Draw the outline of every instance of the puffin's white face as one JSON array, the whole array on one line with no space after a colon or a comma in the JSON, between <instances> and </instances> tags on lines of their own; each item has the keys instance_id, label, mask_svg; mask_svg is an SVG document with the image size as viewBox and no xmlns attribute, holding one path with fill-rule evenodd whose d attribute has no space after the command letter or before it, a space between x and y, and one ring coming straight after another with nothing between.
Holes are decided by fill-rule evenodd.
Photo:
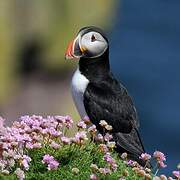
<instances>
[{"instance_id":1,"label":"puffin's white face","mask_svg":"<svg viewBox=\"0 0 180 180\"><path fill-rule=\"evenodd\" d=\"M78 59L82 57L87 58L95 58L100 56L106 51L108 47L108 43L107 41L99 32L91 30L86 32L80 31L75 40L70 43L67 49L66 53L66 57L67 59L71 59L75 58Z\"/></svg>"},{"instance_id":2,"label":"puffin's white face","mask_svg":"<svg viewBox=\"0 0 180 180\"><path fill-rule=\"evenodd\" d=\"M105 52L108 47L108 44L101 34L97 32L89 32L83 35L83 36L79 38L79 46L81 50L87 53L87 56L88 54L90 58L94 58L100 56Z\"/></svg>"}]
</instances>

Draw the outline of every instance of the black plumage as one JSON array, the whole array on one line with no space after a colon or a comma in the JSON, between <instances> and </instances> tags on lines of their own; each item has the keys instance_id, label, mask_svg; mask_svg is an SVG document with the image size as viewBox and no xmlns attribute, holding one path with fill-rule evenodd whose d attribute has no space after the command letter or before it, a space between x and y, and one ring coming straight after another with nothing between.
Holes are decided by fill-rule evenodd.
<instances>
[{"instance_id":1,"label":"black plumage","mask_svg":"<svg viewBox=\"0 0 180 180\"><path fill-rule=\"evenodd\" d=\"M93 124L97 125L97 129L101 132L101 127L99 124L100 120L105 120L108 124L112 125L113 129L112 134L117 147L116 150L121 153L126 152L128 153L130 158L135 160L139 162L140 164L144 164L144 162L138 158L144 152L144 148L139 135L138 131L139 123L135 107L132 100L124 86L116 80L110 70L108 51L108 48L105 53L101 56L93 59L90 59L82 57L79 62L79 68L81 73L90 81L85 91L84 96L84 104L86 112Z\"/></svg>"},{"instance_id":2,"label":"black plumage","mask_svg":"<svg viewBox=\"0 0 180 180\"><path fill-rule=\"evenodd\" d=\"M105 35L102 30L96 27L85 27L80 30L77 37L74 41L74 48L71 43L68 49L66 55L68 58L79 57L79 65L77 73L73 79L73 87L77 108L82 110L81 112L85 112L89 117L93 124L95 124L100 133L104 133L101 126L99 124L100 120L105 120L108 124L112 126L113 130L112 131L113 139L116 143L116 150L121 153L126 152L128 153L129 158L135 160L142 165L146 164L138 157L145 152L138 131L139 123L136 110L133 103L132 99L129 95L125 87L115 79L113 75L110 70L109 57L109 48L108 41ZM82 78L83 83L79 82L79 78ZM84 36L84 42L81 41ZM81 117L84 116L80 112ZM97 54L98 51L101 54Z\"/></svg>"}]
</instances>

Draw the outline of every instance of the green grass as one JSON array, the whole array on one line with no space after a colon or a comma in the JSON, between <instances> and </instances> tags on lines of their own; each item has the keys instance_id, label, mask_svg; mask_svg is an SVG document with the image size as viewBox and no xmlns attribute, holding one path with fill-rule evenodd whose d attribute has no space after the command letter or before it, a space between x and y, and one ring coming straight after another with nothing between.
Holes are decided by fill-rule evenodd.
<instances>
[{"instance_id":1,"label":"green grass","mask_svg":"<svg viewBox=\"0 0 180 180\"><path fill-rule=\"evenodd\" d=\"M31 150L27 152L32 159L29 170L25 174L27 180L77 180L84 180L89 179L90 175L92 172L90 166L93 163L100 167L105 167L106 163L103 159L103 153L98 150L98 145L92 143L88 143L82 147L75 145L64 145L61 149L57 150L48 147L36 150ZM127 167L114 151L113 156L117 160L118 167L117 171L105 177L105 176L98 174L99 179L104 180L114 180L118 179L123 176L124 170L128 170L129 174L126 178L126 180L130 180L143 179L135 174L130 167ZM60 161L60 167L56 170L48 171L46 165L42 164L42 159L43 155L47 153L54 156L56 160ZM0 175L0 180L12 180L17 179L15 175L5 176L7 175ZM81 171L75 176L72 172L72 168L77 168Z\"/></svg>"}]
</instances>

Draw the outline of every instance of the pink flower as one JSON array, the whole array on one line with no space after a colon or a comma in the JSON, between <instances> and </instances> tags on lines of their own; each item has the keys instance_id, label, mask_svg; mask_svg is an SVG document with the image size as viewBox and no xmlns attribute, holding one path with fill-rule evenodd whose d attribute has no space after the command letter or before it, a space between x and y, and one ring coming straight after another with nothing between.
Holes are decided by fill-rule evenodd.
<instances>
[{"instance_id":1,"label":"pink flower","mask_svg":"<svg viewBox=\"0 0 180 180\"><path fill-rule=\"evenodd\" d=\"M2 135L5 131L4 123L4 119L0 116L0 135L2 132Z\"/></svg>"},{"instance_id":2,"label":"pink flower","mask_svg":"<svg viewBox=\"0 0 180 180\"><path fill-rule=\"evenodd\" d=\"M54 160L54 157L48 154L44 155L43 158L42 163L45 164L45 163L48 164L49 162Z\"/></svg>"},{"instance_id":3,"label":"pink flower","mask_svg":"<svg viewBox=\"0 0 180 180\"><path fill-rule=\"evenodd\" d=\"M47 169L50 170L56 170L58 168L59 164L59 162L55 160L53 160L49 162L48 165Z\"/></svg>"},{"instance_id":4,"label":"pink flower","mask_svg":"<svg viewBox=\"0 0 180 180\"><path fill-rule=\"evenodd\" d=\"M43 158L42 162L43 164L47 164L48 165L47 169L50 170L56 170L58 168L59 164L59 162L55 160L53 156L51 156L48 154L44 155Z\"/></svg>"},{"instance_id":5,"label":"pink flower","mask_svg":"<svg viewBox=\"0 0 180 180\"><path fill-rule=\"evenodd\" d=\"M86 123L85 125L84 121L80 121L77 125L78 128L86 129Z\"/></svg>"},{"instance_id":6,"label":"pink flower","mask_svg":"<svg viewBox=\"0 0 180 180\"><path fill-rule=\"evenodd\" d=\"M98 134L95 138L96 141L99 142L103 142L104 140L103 136L100 134Z\"/></svg>"},{"instance_id":7,"label":"pink flower","mask_svg":"<svg viewBox=\"0 0 180 180\"><path fill-rule=\"evenodd\" d=\"M97 174L91 174L90 176L90 180L97 180L98 179L96 175Z\"/></svg>"},{"instance_id":8,"label":"pink flower","mask_svg":"<svg viewBox=\"0 0 180 180\"><path fill-rule=\"evenodd\" d=\"M61 136L61 142L62 140L63 144L70 144L70 139L67 137L63 136L62 138Z\"/></svg>"},{"instance_id":9,"label":"pink flower","mask_svg":"<svg viewBox=\"0 0 180 180\"><path fill-rule=\"evenodd\" d=\"M65 122L65 117L63 116L55 116L56 121L59 123L60 123L64 124Z\"/></svg>"},{"instance_id":10,"label":"pink flower","mask_svg":"<svg viewBox=\"0 0 180 180\"><path fill-rule=\"evenodd\" d=\"M116 171L117 167L115 159L113 159L111 155L109 154L111 153L106 153L103 158L107 163L111 165L111 168L112 166L114 171L115 169Z\"/></svg>"},{"instance_id":11,"label":"pink flower","mask_svg":"<svg viewBox=\"0 0 180 180\"><path fill-rule=\"evenodd\" d=\"M72 127L73 121L71 117L67 115L66 117L65 115L65 123L67 128L68 128Z\"/></svg>"},{"instance_id":12,"label":"pink flower","mask_svg":"<svg viewBox=\"0 0 180 180\"><path fill-rule=\"evenodd\" d=\"M97 130L95 125L93 125L88 128L88 132L93 133L94 134Z\"/></svg>"},{"instance_id":13,"label":"pink flower","mask_svg":"<svg viewBox=\"0 0 180 180\"><path fill-rule=\"evenodd\" d=\"M165 155L161 152L159 151L155 151L153 155L153 157L157 159L159 161L166 161Z\"/></svg>"},{"instance_id":14,"label":"pink flower","mask_svg":"<svg viewBox=\"0 0 180 180\"><path fill-rule=\"evenodd\" d=\"M134 165L134 161L133 160L129 160L125 163L129 166L133 166Z\"/></svg>"},{"instance_id":15,"label":"pink flower","mask_svg":"<svg viewBox=\"0 0 180 180\"><path fill-rule=\"evenodd\" d=\"M83 120L86 125L90 125L91 123L91 122L88 116L85 116L83 119Z\"/></svg>"},{"instance_id":16,"label":"pink flower","mask_svg":"<svg viewBox=\"0 0 180 180\"><path fill-rule=\"evenodd\" d=\"M77 132L75 136L75 139L78 141L82 140L86 140L87 138L86 132L84 131L79 131L81 132Z\"/></svg>"},{"instance_id":17,"label":"pink flower","mask_svg":"<svg viewBox=\"0 0 180 180\"><path fill-rule=\"evenodd\" d=\"M53 141L50 145L51 147L55 149L59 149L60 147L61 146L57 143Z\"/></svg>"},{"instance_id":18,"label":"pink flower","mask_svg":"<svg viewBox=\"0 0 180 180\"><path fill-rule=\"evenodd\" d=\"M33 144L29 142L27 143L26 144L26 148L29 149L33 149Z\"/></svg>"},{"instance_id":19,"label":"pink flower","mask_svg":"<svg viewBox=\"0 0 180 180\"><path fill-rule=\"evenodd\" d=\"M33 146L33 148L38 149L42 147L41 143L34 143Z\"/></svg>"},{"instance_id":20,"label":"pink flower","mask_svg":"<svg viewBox=\"0 0 180 180\"><path fill-rule=\"evenodd\" d=\"M62 133L58 131L53 127L47 128L48 132L48 133L54 137L59 137Z\"/></svg>"},{"instance_id":21,"label":"pink flower","mask_svg":"<svg viewBox=\"0 0 180 180\"><path fill-rule=\"evenodd\" d=\"M114 164L111 164L111 169L114 171L116 171L118 166L116 163L112 163Z\"/></svg>"},{"instance_id":22,"label":"pink flower","mask_svg":"<svg viewBox=\"0 0 180 180\"><path fill-rule=\"evenodd\" d=\"M106 133L104 137L105 142L106 141L110 141L113 137L111 134L107 133Z\"/></svg>"},{"instance_id":23,"label":"pink flower","mask_svg":"<svg viewBox=\"0 0 180 180\"><path fill-rule=\"evenodd\" d=\"M23 159L22 162L21 162L24 167L25 170L28 170L29 169L29 165L27 160L25 159Z\"/></svg>"},{"instance_id":24,"label":"pink flower","mask_svg":"<svg viewBox=\"0 0 180 180\"><path fill-rule=\"evenodd\" d=\"M151 155L150 155L146 153L142 153L140 157L140 159L145 160L143 161L147 161L151 159Z\"/></svg>"},{"instance_id":25,"label":"pink flower","mask_svg":"<svg viewBox=\"0 0 180 180\"><path fill-rule=\"evenodd\" d=\"M19 179L20 180L26 179L25 178L25 176L24 171L19 168L17 168L15 172L15 173Z\"/></svg>"},{"instance_id":26,"label":"pink flower","mask_svg":"<svg viewBox=\"0 0 180 180\"><path fill-rule=\"evenodd\" d=\"M108 147L104 144L100 144L99 147L100 151L104 153L108 152Z\"/></svg>"},{"instance_id":27,"label":"pink flower","mask_svg":"<svg viewBox=\"0 0 180 180\"><path fill-rule=\"evenodd\" d=\"M108 168L100 168L99 171L101 174L106 175L111 173L111 170Z\"/></svg>"},{"instance_id":28,"label":"pink flower","mask_svg":"<svg viewBox=\"0 0 180 180\"><path fill-rule=\"evenodd\" d=\"M158 161L158 163L159 167L164 168L168 166L162 161Z\"/></svg>"},{"instance_id":29,"label":"pink flower","mask_svg":"<svg viewBox=\"0 0 180 180\"><path fill-rule=\"evenodd\" d=\"M176 178L180 178L180 171L174 171L172 172L173 174Z\"/></svg>"}]
</instances>

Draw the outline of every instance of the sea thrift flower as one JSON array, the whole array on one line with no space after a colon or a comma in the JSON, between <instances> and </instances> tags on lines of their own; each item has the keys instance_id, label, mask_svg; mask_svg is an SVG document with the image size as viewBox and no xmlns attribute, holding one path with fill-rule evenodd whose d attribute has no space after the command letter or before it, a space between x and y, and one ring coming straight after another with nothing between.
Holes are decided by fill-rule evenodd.
<instances>
[{"instance_id":1,"label":"sea thrift flower","mask_svg":"<svg viewBox=\"0 0 180 180\"><path fill-rule=\"evenodd\" d=\"M0 172L6 175L9 175L11 173L9 171L5 169L6 170L3 170Z\"/></svg>"},{"instance_id":2,"label":"sea thrift flower","mask_svg":"<svg viewBox=\"0 0 180 180\"><path fill-rule=\"evenodd\" d=\"M95 137L95 141L99 142L103 142L104 139L102 135L100 134L99 134Z\"/></svg>"},{"instance_id":3,"label":"sea thrift flower","mask_svg":"<svg viewBox=\"0 0 180 180\"><path fill-rule=\"evenodd\" d=\"M58 168L59 164L59 162L55 160L53 156L51 156L48 154L44 155L43 158L42 162L43 164L47 164L48 165L47 169L50 170L56 170Z\"/></svg>"},{"instance_id":4,"label":"sea thrift flower","mask_svg":"<svg viewBox=\"0 0 180 180\"><path fill-rule=\"evenodd\" d=\"M111 170L108 168L99 168L99 172L104 175L106 175L111 173Z\"/></svg>"},{"instance_id":5,"label":"sea thrift flower","mask_svg":"<svg viewBox=\"0 0 180 180\"><path fill-rule=\"evenodd\" d=\"M95 125L93 125L88 128L88 132L92 133L90 134L95 134L97 130Z\"/></svg>"},{"instance_id":6,"label":"sea thrift flower","mask_svg":"<svg viewBox=\"0 0 180 180\"><path fill-rule=\"evenodd\" d=\"M10 167L14 167L15 163L15 160L11 158L11 159L8 160L8 164Z\"/></svg>"},{"instance_id":7,"label":"sea thrift flower","mask_svg":"<svg viewBox=\"0 0 180 180\"><path fill-rule=\"evenodd\" d=\"M151 171L152 170L146 167L145 170L147 173L150 173Z\"/></svg>"},{"instance_id":8,"label":"sea thrift flower","mask_svg":"<svg viewBox=\"0 0 180 180\"><path fill-rule=\"evenodd\" d=\"M75 176L76 175L79 173L79 169L77 168L72 168L72 172Z\"/></svg>"},{"instance_id":9,"label":"sea thrift flower","mask_svg":"<svg viewBox=\"0 0 180 180\"><path fill-rule=\"evenodd\" d=\"M57 143L53 141L50 145L51 147L55 149L59 149L60 147L61 146Z\"/></svg>"},{"instance_id":10,"label":"sea thrift flower","mask_svg":"<svg viewBox=\"0 0 180 180\"><path fill-rule=\"evenodd\" d=\"M0 134L4 134L5 133L4 120L0 115Z\"/></svg>"},{"instance_id":11,"label":"sea thrift flower","mask_svg":"<svg viewBox=\"0 0 180 180\"><path fill-rule=\"evenodd\" d=\"M34 143L33 146L33 148L38 149L42 147L41 143Z\"/></svg>"},{"instance_id":12,"label":"sea thrift flower","mask_svg":"<svg viewBox=\"0 0 180 180\"><path fill-rule=\"evenodd\" d=\"M104 153L108 152L108 147L104 144L100 144L99 146L99 150Z\"/></svg>"},{"instance_id":13,"label":"sea thrift flower","mask_svg":"<svg viewBox=\"0 0 180 180\"><path fill-rule=\"evenodd\" d=\"M168 177L168 180L175 180L171 177Z\"/></svg>"},{"instance_id":14,"label":"sea thrift flower","mask_svg":"<svg viewBox=\"0 0 180 180\"><path fill-rule=\"evenodd\" d=\"M164 168L168 166L162 161L158 161L158 164L160 168Z\"/></svg>"},{"instance_id":15,"label":"sea thrift flower","mask_svg":"<svg viewBox=\"0 0 180 180\"><path fill-rule=\"evenodd\" d=\"M115 148L115 142L111 141L113 142L108 142L107 145L108 148L113 149Z\"/></svg>"},{"instance_id":16,"label":"sea thrift flower","mask_svg":"<svg viewBox=\"0 0 180 180\"><path fill-rule=\"evenodd\" d=\"M65 123L65 119L64 116L55 116L56 121L59 123L64 124Z\"/></svg>"},{"instance_id":17,"label":"sea thrift flower","mask_svg":"<svg viewBox=\"0 0 180 180\"><path fill-rule=\"evenodd\" d=\"M75 136L75 138L77 141L84 140L88 140L86 133L86 131L79 131L81 132L77 132Z\"/></svg>"},{"instance_id":18,"label":"sea thrift flower","mask_svg":"<svg viewBox=\"0 0 180 180\"><path fill-rule=\"evenodd\" d=\"M26 171L27 170L29 169L29 163L31 160L31 158L29 156L25 155L23 155L23 161L22 159L21 163Z\"/></svg>"},{"instance_id":19,"label":"sea thrift flower","mask_svg":"<svg viewBox=\"0 0 180 180\"><path fill-rule=\"evenodd\" d=\"M107 131L111 131L113 129L111 125L106 125L105 128Z\"/></svg>"},{"instance_id":20,"label":"sea thrift flower","mask_svg":"<svg viewBox=\"0 0 180 180\"><path fill-rule=\"evenodd\" d=\"M99 124L103 127L107 126L108 124L105 120L101 120Z\"/></svg>"},{"instance_id":21,"label":"sea thrift flower","mask_svg":"<svg viewBox=\"0 0 180 180\"><path fill-rule=\"evenodd\" d=\"M105 142L106 141L108 141L112 140L113 136L111 134L107 133L106 133L104 137Z\"/></svg>"},{"instance_id":22,"label":"sea thrift flower","mask_svg":"<svg viewBox=\"0 0 180 180\"><path fill-rule=\"evenodd\" d=\"M15 172L15 173L17 176L19 180L21 180L25 179L25 176L24 171L19 168L17 168Z\"/></svg>"},{"instance_id":23,"label":"sea thrift flower","mask_svg":"<svg viewBox=\"0 0 180 180\"><path fill-rule=\"evenodd\" d=\"M93 173L94 171L94 173L97 172L99 170L98 166L95 164L91 164L90 167Z\"/></svg>"},{"instance_id":24,"label":"sea thrift flower","mask_svg":"<svg viewBox=\"0 0 180 180\"><path fill-rule=\"evenodd\" d=\"M128 156L126 152L121 154L121 157L123 160L127 159L127 155Z\"/></svg>"},{"instance_id":25,"label":"sea thrift flower","mask_svg":"<svg viewBox=\"0 0 180 180\"><path fill-rule=\"evenodd\" d=\"M112 158L110 154L111 153L106 153L103 158L110 166L111 168L111 170L115 171L117 169L117 165L115 159Z\"/></svg>"},{"instance_id":26,"label":"sea thrift flower","mask_svg":"<svg viewBox=\"0 0 180 180\"><path fill-rule=\"evenodd\" d=\"M180 179L180 171L174 171L172 172L175 177L179 179Z\"/></svg>"},{"instance_id":27,"label":"sea thrift flower","mask_svg":"<svg viewBox=\"0 0 180 180\"><path fill-rule=\"evenodd\" d=\"M84 121L80 121L77 125L78 128L86 129L86 125Z\"/></svg>"},{"instance_id":28,"label":"sea thrift flower","mask_svg":"<svg viewBox=\"0 0 180 180\"><path fill-rule=\"evenodd\" d=\"M88 116L85 116L83 119L83 120L86 125L90 125L91 123L91 122Z\"/></svg>"},{"instance_id":29,"label":"sea thrift flower","mask_svg":"<svg viewBox=\"0 0 180 180\"><path fill-rule=\"evenodd\" d=\"M134 161L133 160L129 160L125 163L129 166L134 166Z\"/></svg>"},{"instance_id":30,"label":"sea thrift flower","mask_svg":"<svg viewBox=\"0 0 180 180\"><path fill-rule=\"evenodd\" d=\"M157 159L159 161L166 161L165 155L161 152L159 151L155 151L153 155L153 157Z\"/></svg>"},{"instance_id":31,"label":"sea thrift flower","mask_svg":"<svg viewBox=\"0 0 180 180\"><path fill-rule=\"evenodd\" d=\"M145 175L145 179L148 180L152 180L152 179L151 175L146 173Z\"/></svg>"},{"instance_id":32,"label":"sea thrift flower","mask_svg":"<svg viewBox=\"0 0 180 180\"><path fill-rule=\"evenodd\" d=\"M27 170L29 169L29 165L26 159L23 159L21 163L26 171Z\"/></svg>"},{"instance_id":33,"label":"sea thrift flower","mask_svg":"<svg viewBox=\"0 0 180 180\"><path fill-rule=\"evenodd\" d=\"M91 174L90 176L90 180L98 180L98 176L97 178L96 174Z\"/></svg>"},{"instance_id":34,"label":"sea thrift flower","mask_svg":"<svg viewBox=\"0 0 180 180\"><path fill-rule=\"evenodd\" d=\"M129 174L128 170L125 169L122 174L124 175L122 176L126 176L125 177L129 175Z\"/></svg>"},{"instance_id":35,"label":"sea thrift flower","mask_svg":"<svg viewBox=\"0 0 180 180\"><path fill-rule=\"evenodd\" d=\"M151 159L151 155L150 155L146 153L142 153L140 157L140 159L145 160L143 161L147 161Z\"/></svg>"},{"instance_id":36,"label":"sea thrift flower","mask_svg":"<svg viewBox=\"0 0 180 180\"><path fill-rule=\"evenodd\" d=\"M63 144L67 144L65 145L70 144L70 139L67 137L63 136L62 138L61 136L61 142L62 140Z\"/></svg>"},{"instance_id":37,"label":"sea thrift flower","mask_svg":"<svg viewBox=\"0 0 180 180\"><path fill-rule=\"evenodd\" d=\"M103 157L103 159L107 162L111 164L114 163L114 159L111 157L110 153L106 153Z\"/></svg>"},{"instance_id":38,"label":"sea thrift flower","mask_svg":"<svg viewBox=\"0 0 180 180\"><path fill-rule=\"evenodd\" d=\"M55 160L53 160L49 162L48 165L47 169L50 170L56 170L58 168L59 164L59 162Z\"/></svg>"},{"instance_id":39,"label":"sea thrift flower","mask_svg":"<svg viewBox=\"0 0 180 180\"><path fill-rule=\"evenodd\" d=\"M164 175L160 175L160 179L163 180L167 180L167 177Z\"/></svg>"},{"instance_id":40,"label":"sea thrift flower","mask_svg":"<svg viewBox=\"0 0 180 180\"><path fill-rule=\"evenodd\" d=\"M153 180L161 180L160 177L156 176L155 177L154 175Z\"/></svg>"},{"instance_id":41,"label":"sea thrift flower","mask_svg":"<svg viewBox=\"0 0 180 180\"><path fill-rule=\"evenodd\" d=\"M116 171L118 166L115 162L111 164L111 169L114 171Z\"/></svg>"},{"instance_id":42,"label":"sea thrift flower","mask_svg":"<svg viewBox=\"0 0 180 180\"><path fill-rule=\"evenodd\" d=\"M48 154L44 155L43 158L42 163L45 164L45 163L48 164L49 162L54 160L54 157Z\"/></svg>"},{"instance_id":43,"label":"sea thrift flower","mask_svg":"<svg viewBox=\"0 0 180 180\"><path fill-rule=\"evenodd\" d=\"M66 117L65 115L65 124L68 129L71 127L72 127L73 121L71 117L67 115Z\"/></svg>"},{"instance_id":44,"label":"sea thrift flower","mask_svg":"<svg viewBox=\"0 0 180 180\"><path fill-rule=\"evenodd\" d=\"M137 172L138 175L142 177L144 177L146 173L145 172L145 171L141 169L140 168Z\"/></svg>"},{"instance_id":45,"label":"sea thrift flower","mask_svg":"<svg viewBox=\"0 0 180 180\"><path fill-rule=\"evenodd\" d=\"M26 148L29 149L33 149L33 144L29 142L27 143L26 144Z\"/></svg>"}]
</instances>

